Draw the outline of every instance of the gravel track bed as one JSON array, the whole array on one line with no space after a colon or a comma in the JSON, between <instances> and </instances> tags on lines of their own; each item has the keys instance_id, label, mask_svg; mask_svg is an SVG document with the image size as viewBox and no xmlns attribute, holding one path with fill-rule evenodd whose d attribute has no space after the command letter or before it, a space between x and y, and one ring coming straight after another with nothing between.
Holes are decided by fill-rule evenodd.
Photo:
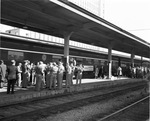
<instances>
[{"instance_id":1,"label":"gravel track bed","mask_svg":"<svg viewBox=\"0 0 150 121\"><path fill-rule=\"evenodd\" d=\"M37 120L38 121L95 121L100 118L101 118L106 115L115 111L116 110L120 109L125 106L143 97L148 93L144 92L146 91L142 89L140 90L131 92L124 95L119 96L114 98L102 101L86 106L85 106L72 110L59 114L50 116L49 117Z\"/></svg>"},{"instance_id":2,"label":"gravel track bed","mask_svg":"<svg viewBox=\"0 0 150 121\"><path fill-rule=\"evenodd\" d=\"M94 112L98 110L91 110L99 107L94 104L100 103L107 102L115 97L119 95L123 95L125 93L131 92L135 92L135 90L141 90L141 95L144 94L145 90L144 88L146 84L145 82L143 83L142 83L131 85L130 86L124 85L122 87L112 88L112 87L106 90L106 92L103 90L90 91L88 92L79 94L71 95L64 97L57 98L45 100L36 101L36 103L26 104L24 106L22 105L16 105L12 107L10 106L9 108L5 108L2 110L0 109L1 114L4 113L4 112L9 116L10 114L10 118L6 118L6 121L12 121L12 119L15 121L35 121L40 120L55 121L55 118L56 116L56 121L62 120L63 121L78 121L78 117L80 118L76 112L76 111L84 117L87 121L89 119L85 117L84 114L90 116L86 111L90 111L93 116L97 114L98 113ZM68 118L66 120L66 116L64 115L64 119L62 115L61 119L57 118L57 116L63 114L65 114L70 111L75 111L73 116L72 119ZM18 110L21 110L20 112L17 113L20 115L16 115L13 119L13 116L11 119L11 115L15 114ZM82 109L87 106L90 109L85 109L82 113ZM95 107L91 108L88 106L92 106L90 105L95 105ZM107 103L105 106L104 104L104 108L107 107ZM67 116L71 116L71 114L67 114ZM115 91L115 93L112 94L113 91ZM84 118L81 118L81 120L84 120ZM116 89L118 90L116 94L116 90ZM21 112L22 110L23 114L21 114ZM0 116L1 117L3 115L0 115ZM129 95L128 99L130 97ZM52 120L51 118L52 116ZM77 116L77 120L76 118Z\"/></svg>"}]
</instances>

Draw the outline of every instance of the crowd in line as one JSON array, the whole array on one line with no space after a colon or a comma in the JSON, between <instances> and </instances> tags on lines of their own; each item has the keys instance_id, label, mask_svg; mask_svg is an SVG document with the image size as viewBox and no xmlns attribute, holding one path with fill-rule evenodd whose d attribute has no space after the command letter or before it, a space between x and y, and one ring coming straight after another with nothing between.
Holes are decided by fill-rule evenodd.
<instances>
[{"instance_id":1,"label":"crowd in line","mask_svg":"<svg viewBox=\"0 0 150 121\"><path fill-rule=\"evenodd\" d=\"M133 67L129 66L129 68L126 68L125 72L125 76L132 78L145 78L146 74L150 73L150 68L142 66L137 66Z\"/></svg>"},{"instance_id":2,"label":"crowd in line","mask_svg":"<svg viewBox=\"0 0 150 121\"><path fill-rule=\"evenodd\" d=\"M74 60L66 64L65 68L63 64L61 61L57 62L51 62L47 64L45 64L41 61L40 61L35 64L29 62L31 61L27 60L26 60L22 63L18 63L18 65L16 65L16 61L15 60L11 60L10 62L11 64L7 66L5 65L3 60L1 60L0 63L0 88L4 88L3 87L2 83L7 81L7 93L8 95L11 91L12 95L14 92L14 88L15 84L19 87L26 88L30 85L34 85L36 91L39 91L44 88L48 88L49 90L58 89L62 89L63 85L67 88L68 88L73 85L73 79L75 71L76 71L76 84L80 85L81 84L82 74L84 69L82 64L80 64L76 65L76 61ZM66 77L65 82L63 82L63 77Z\"/></svg>"},{"instance_id":3,"label":"crowd in line","mask_svg":"<svg viewBox=\"0 0 150 121\"><path fill-rule=\"evenodd\" d=\"M57 62L50 62L46 64L45 64L41 61L38 62L34 64L29 62L31 61L27 60L26 60L22 63L18 63L17 65L15 60L11 60L10 63L12 64L8 65L4 64L4 60L0 60L0 88L3 88L3 83L7 83L7 93L9 94L11 88L11 93L14 93L14 87L15 85L19 87L26 88L28 87L26 86L34 85L36 91L40 91L41 89L46 88L50 90L58 89L62 89L64 87L68 88L73 85L73 78L76 77L76 84L79 85L81 84L82 76L84 68L82 64L77 65L75 59L70 59L73 61L71 61L64 66L61 60L56 63ZM112 75L117 76L119 79L121 76L125 76L131 78L144 78L147 73L150 73L150 68L140 66L134 67L128 66L130 67L123 68L119 66L119 67L114 70L113 68L112 71ZM98 67L97 65L94 70L95 78L107 78L108 74L108 66L104 66Z\"/></svg>"},{"instance_id":4,"label":"crowd in line","mask_svg":"<svg viewBox=\"0 0 150 121\"><path fill-rule=\"evenodd\" d=\"M119 79L122 75L123 76L131 78L145 78L146 74L150 73L150 68L141 66L136 66L130 67L132 66L127 66L123 68L120 66L117 67L119 68L113 68L112 70L112 74L113 76L117 76ZM102 66L100 67L96 66L95 69L95 78L99 78L98 77L102 78L102 79L107 77L108 73L108 66Z\"/></svg>"}]
</instances>

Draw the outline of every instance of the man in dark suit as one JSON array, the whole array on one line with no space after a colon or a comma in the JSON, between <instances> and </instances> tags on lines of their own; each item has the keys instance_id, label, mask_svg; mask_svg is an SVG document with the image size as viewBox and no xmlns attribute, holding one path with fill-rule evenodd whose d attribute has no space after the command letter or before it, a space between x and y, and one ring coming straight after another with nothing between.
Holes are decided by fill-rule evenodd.
<instances>
[{"instance_id":1,"label":"man in dark suit","mask_svg":"<svg viewBox=\"0 0 150 121\"><path fill-rule=\"evenodd\" d=\"M17 67L14 65L16 64L15 60L11 60L11 65L7 67L7 78L8 82L7 87L7 94L9 94L10 93L10 89L11 89L11 94L15 93L14 92L14 86L16 82L17 78Z\"/></svg>"}]
</instances>

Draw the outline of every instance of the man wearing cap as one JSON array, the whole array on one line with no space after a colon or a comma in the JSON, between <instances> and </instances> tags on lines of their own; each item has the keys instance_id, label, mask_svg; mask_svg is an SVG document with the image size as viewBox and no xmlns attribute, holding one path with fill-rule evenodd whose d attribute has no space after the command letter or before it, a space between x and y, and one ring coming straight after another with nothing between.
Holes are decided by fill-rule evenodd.
<instances>
[{"instance_id":1,"label":"man wearing cap","mask_svg":"<svg viewBox=\"0 0 150 121\"><path fill-rule=\"evenodd\" d=\"M44 70L45 72L45 66L44 66L42 61L40 61L38 65L37 63L37 66L35 68L36 77L36 81L35 90L38 91L39 91L44 88L44 80L43 82L44 78L44 72L45 74Z\"/></svg>"},{"instance_id":2,"label":"man wearing cap","mask_svg":"<svg viewBox=\"0 0 150 121\"><path fill-rule=\"evenodd\" d=\"M27 88L28 82L28 66L27 68L28 63L27 60L25 60L22 66L22 74L23 78L22 81L22 88Z\"/></svg>"},{"instance_id":3,"label":"man wearing cap","mask_svg":"<svg viewBox=\"0 0 150 121\"><path fill-rule=\"evenodd\" d=\"M50 83L50 88L49 89L53 88L52 87L52 85L55 90L56 88L56 81L58 84L57 80L57 76L58 68L56 63L54 61L53 64L51 72L52 73L51 78L52 83Z\"/></svg>"},{"instance_id":4,"label":"man wearing cap","mask_svg":"<svg viewBox=\"0 0 150 121\"><path fill-rule=\"evenodd\" d=\"M63 66L62 62L59 62L58 67L57 77L58 83L58 88L61 89L62 89L63 75L63 74L65 70L64 66Z\"/></svg>"},{"instance_id":5,"label":"man wearing cap","mask_svg":"<svg viewBox=\"0 0 150 121\"><path fill-rule=\"evenodd\" d=\"M77 84L81 85L82 75L84 69L82 64L79 64L77 67L77 71L76 84Z\"/></svg>"},{"instance_id":6,"label":"man wearing cap","mask_svg":"<svg viewBox=\"0 0 150 121\"><path fill-rule=\"evenodd\" d=\"M22 68L22 63L19 63L17 67L18 72L17 77L17 86L20 87L21 87L21 83L22 79L21 81Z\"/></svg>"},{"instance_id":7,"label":"man wearing cap","mask_svg":"<svg viewBox=\"0 0 150 121\"><path fill-rule=\"evenodd\" d=\"M70 87L72 79L71 80L72 76L71 78L72 70L72 69L70 65L68 64L70 63L67 63L66 68L66 87Z\"/></svg>"},{"instance_id":8,"label":"man wearing cap","mask_svg":"<svg viewBox=\"0 0 150 121\"><path fill-rule=\"evenodd\" d=\"M10 88L11 90L12 95L14 92L14 86L16 82L17 78L17 71L18 73L17 68L15 65L16 64L15 60L11 60L11 65L7 67L7 77L8 81L7 88L7 94L11 93L10 92Z\"/></svg>"}]
</instances>

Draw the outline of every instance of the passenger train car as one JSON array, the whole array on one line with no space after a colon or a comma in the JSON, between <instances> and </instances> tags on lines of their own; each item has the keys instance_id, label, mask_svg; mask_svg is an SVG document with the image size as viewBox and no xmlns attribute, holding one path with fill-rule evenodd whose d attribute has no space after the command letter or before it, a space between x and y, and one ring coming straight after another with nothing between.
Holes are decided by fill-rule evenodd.
<instances>
[{"instance_id":1,"label":"passenger train car","mask_svg":"<svg viewBox=\"0 0 150 121\"><path fill-rule=\"evenodd\" d=\"M0 50L1 54L0 53L0 58L3 59L6 64L8 64L9 60L14 59L18 62L23 62L23 60L30 60L30 62L34 63L39 61L43 61L44 63L55 62L53 61L57 62L60 60L64 61L63 60L64 46L65 45L56 43L46 41L42 41L37 39L32 39L28 37L24 37L5 33L1 33L1 46ZM93 70L94 71L95 66L101 67L99 66L106 66L107 68L107 60L108 56L106 52L100 52L86 49L86 50L82 48L70 46L70 54L69 52L70 58L74 58L76 60L77 64L82 63L84 67L83 79L84 78L90 78L94 76ZM116 70L119 64L123 68L130 65L130 59L131 58L120 55L114 55L113 53L112 58L112 71L114 76L116 74ZM135 60L136 65L141 63L140 60Z\"/></svg>"}]
</instances>

